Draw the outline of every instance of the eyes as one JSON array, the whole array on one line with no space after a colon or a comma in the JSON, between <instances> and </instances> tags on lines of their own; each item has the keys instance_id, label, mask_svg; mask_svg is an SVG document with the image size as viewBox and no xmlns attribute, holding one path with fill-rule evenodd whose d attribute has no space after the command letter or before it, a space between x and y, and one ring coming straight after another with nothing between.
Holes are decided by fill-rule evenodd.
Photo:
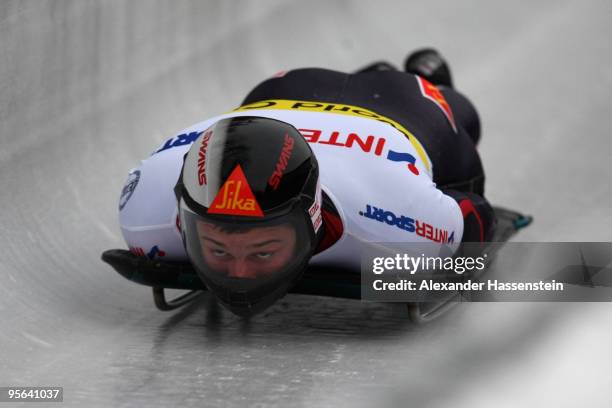
<instances>
[{"instance_id":1,"label":"eyes","mask_svg":"<svg viewBox=\"0 0 612 408\"><path fill-rule=\"evenodd\" d=\"M211 251L214 256L218 257L222 257L228 254L226 253L228 252L221 250L215 249Z\"/></svg>"},{"instance_id":2,"label":"eyes","mask_svg":"<svg viewBox=\"0 0 612 408\"><path fill-rule=\"evenodd\" d=\"M262 251L263 252L257 252L250 255L254 257L257 259L262 260L266 260L272 257L274 253L270 251L266 252ZM214 256L220 258L227 257L225 256L230 257L231 255L226 251L219 249L212 249L211 251Z\"/></svg>"}]
</instances>

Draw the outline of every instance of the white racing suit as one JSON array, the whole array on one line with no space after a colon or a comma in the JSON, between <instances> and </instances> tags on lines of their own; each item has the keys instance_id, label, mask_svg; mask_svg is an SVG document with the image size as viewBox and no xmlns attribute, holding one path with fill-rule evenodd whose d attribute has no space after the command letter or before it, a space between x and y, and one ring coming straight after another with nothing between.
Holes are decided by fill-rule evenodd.
<instances>
[{"instance_id":1,"label":"white racing suit","mask_svg":"<svg viewBox=\"0 0 612 408\"><path fill-rule=\"evenodd\" d=\"M321 189L333 204L341 223L341 236L330 246L314 256L310 263L338 264L359 269L360 255L365 247L382 242L435 242L447 245L454 251L461 242L464 229L462 210L456 200L440 191L432 181L435 169L421 144L410 132L394 121L363 108L342 104L306 102L286 100L270 100L249 104L229 113L208 119L183 130L173 137L167 140L136 168L129 173L127 182L121 193L119 217L121 230L130 250L138 255L167 260L187 260L178 224L176 199L173 190L180 173L184 156L195 139L211 125L223 118L248 115L273 118L291 124L302 133L312 149L319 163Z\"/></svg>"}]
</instances>

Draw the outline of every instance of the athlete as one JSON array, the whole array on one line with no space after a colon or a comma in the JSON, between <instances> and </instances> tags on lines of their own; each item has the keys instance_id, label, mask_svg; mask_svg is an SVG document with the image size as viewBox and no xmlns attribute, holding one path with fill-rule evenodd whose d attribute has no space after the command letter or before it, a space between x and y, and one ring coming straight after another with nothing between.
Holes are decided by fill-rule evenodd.
<instances>
[{"instance_id":1,"label":"athlete","mask_svg":"<svg viewBox=\"0 0 612 408\"><path fill-rule=\"evenodd\" d=\"M472 104L453 88L449 66L435 50L423 49L407 57L403 73L387 63L376 63L354 74L311 68L284 72L262 82L249 93L239 108L196 124L167 140L135 169L131 171L120 198L120 225L126 242L133 254L172 261L189 260L204 284L229 309L242 317L261 311L283 296L300 278L307 265L350 266L358 271L361 251L380 242L434 243L455 252L461 242L490 240L495 228L495 214L484 196L484 172L475 146L480 138L480 121Z\"/></svg>"}]
</instances>

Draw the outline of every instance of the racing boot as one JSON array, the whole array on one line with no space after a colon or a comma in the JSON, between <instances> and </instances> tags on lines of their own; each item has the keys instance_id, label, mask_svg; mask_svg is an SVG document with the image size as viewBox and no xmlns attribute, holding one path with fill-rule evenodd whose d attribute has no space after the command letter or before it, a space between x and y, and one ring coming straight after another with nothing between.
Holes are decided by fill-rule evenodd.
<instances>
[{"instance_id":1,"label":"racing boot","mask_svg":"<svg viewBox=\"0 0 612 408\"><path fill-rule=\"evenodd\" d=\"M450 68L444 59L435 49L429 48L424 48L414 52L407 57L404 63L404 68L405 72L416 74L424 78L435 85L441 85L453 88Z\"/></svg>"}]
</instances>

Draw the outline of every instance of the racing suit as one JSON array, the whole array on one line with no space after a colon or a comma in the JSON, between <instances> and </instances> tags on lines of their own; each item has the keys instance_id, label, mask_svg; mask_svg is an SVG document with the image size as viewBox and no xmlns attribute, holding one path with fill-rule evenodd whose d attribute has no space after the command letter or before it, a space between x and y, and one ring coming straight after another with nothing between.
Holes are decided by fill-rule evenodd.
<instances>
[{"instance_id":1,"label":"racing suit","mask_svg":"<svg viewBox=\"0 0 612 408\"><path fill-rule=\"evenodd\" d=\"M263 116L287 122L299 130L311 147L319 163L321 188L323 192L323 237L311 262L358 266L360 251L373 242L432 242L444 244L455 250L461 241L485 241L492 236L495 223L493 210L484 198L484 172L475 146L479 138L480 126L477 112L466 98L451 88L439 88L417 75L396 71L377 71L348 74L329 70L310 68L281 73L261 83L249 93L239 108L193 125L167 140L136 168L131 171L120 198L120 227L132 253L151 258L162 257L167 260L186 260L177 215L177 205L173 190L180 173L184 156L195 139L218 120L238 116Z\"/></svg>"}]
</instances>

